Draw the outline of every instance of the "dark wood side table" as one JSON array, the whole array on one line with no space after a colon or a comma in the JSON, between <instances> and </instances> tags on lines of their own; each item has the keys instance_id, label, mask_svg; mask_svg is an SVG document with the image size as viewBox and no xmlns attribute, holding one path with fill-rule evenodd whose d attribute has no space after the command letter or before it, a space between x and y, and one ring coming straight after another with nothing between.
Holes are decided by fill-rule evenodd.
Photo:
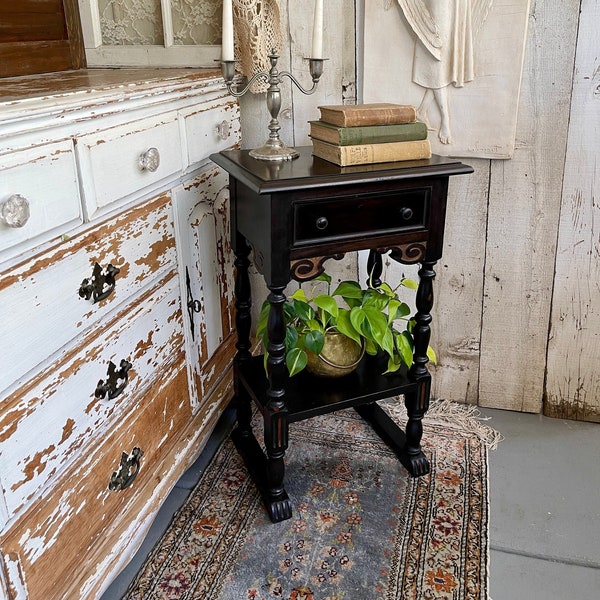
<instances>
[{"instance_id":1,"label":"dark wood side table","mask_svg":"<svg viewBox=\"0 0 600 600\"><path fill-rule=\"evenodd\" d=\"M238 421L232 437L261 494L272 521L279 522L292 516L292 507L284 486L284 455L288 447L288 423L353 406L393 449L413 477L429 473L429 464L421 449L422 419L428 408L431 377L426 366L433 298L434 265L442 253L448 181L451 175L472 173L472 168L458 161L434 156L429 160L356 166L342 168L312 156L310 147L304 147L297 160L275 163L255 160L244 150L213 153L211 159L230 174L231 215L231 241L235 257L236 274L235 291L237 339L234 374ZM308 280L323 272L326 258L341 258L346 252L369 249L368 267L377 281L382 271L382 254L389 252L391 258L404 264L420 263L414 330L414 362L411 368L384 376L385 364L372 357L365 357L355 373L330 381L302 372L289 381L285 360L284 290L291 279ZM269 289L268 353L266 377L262 357L251 357L251 292L248 271L251 249L256 268L262 273ZM403 394L408 417L404 433L377 404L377 400ZM250 423L253 400L264 418L265 455L254 436Z\"/></svg>"}]
</instances>

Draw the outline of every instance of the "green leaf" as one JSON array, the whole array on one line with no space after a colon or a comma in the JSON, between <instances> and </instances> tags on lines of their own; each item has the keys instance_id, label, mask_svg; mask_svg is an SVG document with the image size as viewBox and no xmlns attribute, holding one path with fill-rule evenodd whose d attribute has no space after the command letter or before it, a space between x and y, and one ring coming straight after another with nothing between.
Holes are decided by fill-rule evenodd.
<instances>
[{"instance_id":1,"label":"green leaf","mask_svg":"<svg viewBox=\"0 0 600 600\"><path fill-rule=\"evenodd\" d=\"M428 346L426 355L433 364L437 364L437 358L436 354L434 350L431 346Z\"/></svg>"},{"instance_id":2,"label":"green leaf","mask_svg":"<svg viewBox=\"0 0 600 600\"><path fill-rule=\"evenodd\" d=\"M329 284L331 284L332 280L331 276L324 272L320 275L314 278L313 281L324 281L328 283Z\"/></svg>"},{"instance_id":3,"label":"green leaf","mask_svg":"<svg viewBox=\"0 0 600 600\"><path fill-rule=\"evenodd\" d=\"M312 319L308 321L307 320L306 327L307 327L309 331L319 331L322 333L324 332L324 328L322 324L317 320L316 319Z\"/></svg>"},{"instance_id":4,"label":"green leaf","mask_svg":"<svg viewBox=\"0 0 600 600\"><path fill-rule=\"evenodd\" d=\"M383 340L385 335L388 330L388 325L386 316L383 313L376 309L371 307L364 307L363 309L367 321L370 327L373 337L377 344L383 347Z\"/></svg>"},{"instance_id":5,"label":"green leaf","mask_svg":"<svg viewBox=\"0 0 600 600\"><path fill-rule=\"evenodd\" d=\"M391 298L395 298L396 294L394 290L385 282L383 282L377 289L385 295Z\"/></svg>"},{"instance_id":6,"label":"green leaf","mask_svg":"<svg viewBox=\"0 0 600 600\"><path fill-rule=\"evenodd\" d=\"M403 278L399 284L409 289L416 290L418 289L418 282L412 279L408 278Z\"/></svg>"},{"instance_id":7,"label":"green leaf","mask_svg":"<svg viewBox=\"0 0 600 600\"><path fill-rule=\"evenodd\" d=\"M346 302L348 298L353 299L362 299L363 292L360 286L357 282L353 281L344 281L340 283L332 294L332 296L341 296Z\"/></svg>"},{"instance_id":8,"label":"green leaf","mask_svg":"<svg viewBox=\"0 0 600 600\"><path fill-rule=\"evenodd\" d=\"M325 294L317 295L313 300L314 304L335 318L338 316L339 308L335 299L330 296Z\"/></svg>"},{"instance_id":9,"label":"green leaf","mask_svg":"<svg viewBox=\"0 0 600 600\"><path fill-rule=\"evenodd\" d=\"M286 355L286 363L290 376L292 376L296 374L306 367L307 361L307 357L306 352L298 348L292 348Z\"/></svg>"},{"instance_id":10,"label":"green leaf","mask_svg":"<svg viewBox=\"0 0 600 600\"><path fill-rule=\"evenodd\" d=\"M385 309L390 301L390 298L384 294L379 292L375 290L368 290L364 296L363 303L363 307L368 307L373 308L381 312Z\"/></svg>"},{"instance_id":11,"label":"green leaf","mask_svg":"<svg viewBox=\"0 0 600 600\"><path fill-rule=\"evenodd\" d=\"M270 308L270 305L268 301L264 301L262 305L257 325L256 333L258 338L263 338L267 330L268 317Z\"/></svg>"},{"instance_id":12,"label":"green leaf","mask_svg":"<svg viewBox=\"0 0 600 600\"><path fill-rule=\"evenodd\" d=\"M351 321L350 316L350 311L345 309L340 309L336 325L336 329L341 333L352 339L360 345L361 343L361 337L360 332L356 330Z\"/></svg>"},{"instance_id":13,"label":"green leaf","mask_svg":"<svg viewBox=\"0 0 600 600\"><path fill-rule=\"evenodd\" d=\"M293 310L294 316L298 318L303 324L315 317L315 312L313 308L307 303L298 299L293 299Z\"/></svg>"},{"instance_id":14,"label":"green leaf","mask_svg":"<svg viewBox=\"0 0 600 600\"><path fill-rule=\"evenodd\" d=\"M403 362L409 367L412 365L413 359L413 352L412 345L407 336L405 332L399 333L397 331L394 337L395 339L396 347Z\"/></svg>"},{"instance_id":15,"label":"green leaf","mask_svg":"<svg viewBox=\"0 0 600 600\"><path fill-rule=\"evenodd\" d=\"M300 287L292 294L288 297L297 300L299 300L305 303L308 303L309 301L306 296L304 289Z\"/></svg>"},{"instance_id":16,"label":"green leaf","mask_svg":"<svg viewBox=\"0 0 600 600\"><path fill-rule=\"evenodd\" d=\"M350 311L350 319L351 323L355 330L363 334L363 324L366 320L366 316L363 308L359 307L353 307Z\"/></svg>"},{"instance_id":17,"label":"green leaf","mask_svg":"<svg viewBox=\"0 0 600 600\"><path fill-rule=\"evenodd\" d=\"M401 367L403 361L395 360L394 357L389 357L388 360L387 369L384 374L386 373L390 373L395 372Z\"/></svg>"},{"instance_id":18,"label":"green leaf","mask_svg":"<svg viewBox=\"0 0 600 600\"><path fill-rule=\"evenodd\" d=\"M309 332L303 337L303 341L306 348L315 354L320 354L323 348L325 340L325 336L322 331L315 330Z\"/></svg>"},{"instance_id":19,"label":"green leaf","mask_svg":"<svg viewBox=\"0 0 600 600\"><path fill-rule=\"evenodd\" d=\"M292 348L295 347L298 341L298 333L296 329L293 325L288 325L286 328L286 335L285 344L288 351Z\"/></svg>"}]
</instances>

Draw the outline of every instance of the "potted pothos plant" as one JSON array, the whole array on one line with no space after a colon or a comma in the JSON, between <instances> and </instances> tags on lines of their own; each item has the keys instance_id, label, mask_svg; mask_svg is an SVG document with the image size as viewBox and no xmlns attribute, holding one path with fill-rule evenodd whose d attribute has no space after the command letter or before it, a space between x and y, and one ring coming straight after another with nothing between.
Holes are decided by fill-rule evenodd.
<instances>
[{"instance_id":1,"label":"potted pothos plant","mask_svg":"<svg viewBox=\"0 0 600 600\"><path fill-rule=\"evenodd\" d=\"M355 368L364 353L375 355L381 352L387 356L387 373L396 372L404 363L408 367L412 366L414 345L412 334L414 322L411 317L411 309L398 295L398 288L417 289L417 282L405 277L395 290L385 282L376 287L370 283L363 289L357 281L343 281L331 292L332 277L325 273L311 281L324 281L327 285L327 293L319 293L316 284L308 295L302 285L286 299L283 310L286 327L286 364L291 377L306 368L316 374L334 376L346 374ZM257 327L257 334L267 348L267 323L270 305L264 302ZM437 361L433 349L429 347L427 353L432 362Z\"/></svg>"}]
</instances>

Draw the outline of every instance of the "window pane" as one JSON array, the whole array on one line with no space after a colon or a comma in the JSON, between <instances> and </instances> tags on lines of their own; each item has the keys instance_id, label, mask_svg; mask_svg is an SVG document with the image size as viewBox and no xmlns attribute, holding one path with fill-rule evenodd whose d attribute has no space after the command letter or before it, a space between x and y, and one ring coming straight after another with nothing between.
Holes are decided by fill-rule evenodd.
<instances>
[{"instance_id":1,"label":"window pane","mask_svg":"<svg viewBox=\"0 0 600 600\"><path fill-rule=\"evenodd\" d=\"M98 0L103 44L108 45L163 45L163 27L160 0ZM194 3L204 4L202 0L194 0Z\"/></svg>"},{"instance_id":2,"label":"window pane","mask_svg":"<svg viewBox=\"0 0 600 600\"><path fill-rule=\"evenodd\" d=\"M171 0L174 41L175 45L216 45L221 43L221 28L222 0Z\"/></svg>"}]
</instances>

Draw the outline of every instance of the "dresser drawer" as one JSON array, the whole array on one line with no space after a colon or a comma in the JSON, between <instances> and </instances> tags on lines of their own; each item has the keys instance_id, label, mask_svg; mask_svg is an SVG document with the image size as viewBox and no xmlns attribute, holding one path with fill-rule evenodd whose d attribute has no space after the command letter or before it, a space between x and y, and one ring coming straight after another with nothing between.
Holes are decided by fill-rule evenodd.
<instances>
[{"instance_id":1,"label":"dresser drawer","mask_svg":"<svg viewBox=\"0 0 600 600\"><path fill-rule=\"evenodd\" d=\"M0 455L0 470L5 501L9 514L17 514L63 469L78 457L79 453L113 427L132 406L133 398L140 397L161 380L169 378L169 368L183 356L183 330L177 277L170 276L141 296L138 303L119 312L105 328L96 330L71 351L51 365L25 386L4 400L0 417L0 437L2 448ZM131 363L123 391L111 399L110 389L102 395L98 391L99 383L108 384L111 378L109 374L111 361L119 370L123 358ZM124 379L115 380L115 391L124 384Z\"/></svg>"},{"instance_id":2,"label":"dresser drawer","mask_svg":"<svg viewBox=\"0 0 600 600\"><path fill-rule=\"evenodd\" d=\"M29 217L22 226L9 226L0 217L0 261L10 258L41 243L49 240L73 228L82 222L77 173L72 144L70 140L37 147L0 156L0 213L3 205L7 211L9 199L13 207L28 207Z\"/></svg>"},{"instance_id":3,"label":"dresser drawer","mask_svg":"<svg viewBox=\"0 0 600 600\"><path fill-rule=\"evenodd\" d=\"M80 162L86 212L86 217L90 219L127 200L134 194L150 189L160 181L183 170L182 147L177 112L172 112L160 116L133 122L76 139Z\"/></svg>"},{"instance_id":4,"label":"dresser drawer","mask_svg":"<svg viewBox=\"0 0 600 600\"><path fill-rule=\"evenodd\" d=\"M82 448L67 476L62 478L51 492L33 506L2 541L2 553L9 572L17 579L20 572L25 574L24 581L10 583L26 587L30 599L70 600L76 598L90 598L80 579L85 572L93 574L94 551L109 538L116 542L115 521L124 532L129 528L135 531L140 514L144 518L158 509L158 493L165 494L165 480L173 486L173 476L163 464L170 450L179 440L182 431L191 418L187 397L187 386L184 363L181 359L172 366L168 376L158 382L147 396L137 398L135 410L123 416L120 423L88 448ZM134 448L140 448L143 454L139 460L139 471L129 488L109 490L112 474L119 470L122 452L131 457ZM96 568L115 568L108 562ZM122 560L112 555L113 564ZM134 464L128 474L134 475ZM75 592L73 585L79 586Z\"/></svg>"},{"instance_id":5,"label":"dresser drawer","mask_svg":"<svg viewBox=\"0 0 600 600\"><path fill-rule=\"evenodd\" d=\"M237 102L232 102L230 95L180 112L184 121L187 142L188 164L194 164L206 160L211 153L218 152L239 143L241 138L239 108Z\"/></svg>"},{"instance_id":6,"label":"dresser drawer","mask_svg":"<svg viewBox=\"0 0 600 600\"><path fill-rule=\"evenodd\" d=\"M0 392L22 379L42 361L60 351L75 337L90 329L117 306L127 301L173 264L176 260L172 207L168 196L161 196L145 205L127 212L97 227L93 231L64 242L58 247L19 266L0 276L0 312L3 316L3 325L0 329L0 351L4 357L0 377ZM120 270L114 277L114 287L107 297L94 303L94 295L89 288L82 298L80 290L85 279L90 284L99 267L105 272L112 266ZM105 284L105 293L112 289Z\"/></svg>"},{"instance_id":7,"label":"dresser drawer","mask_svg":"<svg viewBox=\"0 0 600 600\"><path fill-rule=\"evenodd\" d=\"M309 201L299 201L294 204L293 211L294 224L293 229L294 235L293 244L298 247L307 244L356 238L375 237L388 234L427 228L428 211L430 199L430 187L402 190L387 194L373 195L359 195L355 197L340 199L329 198Z\"/></svg>"}]
</instances>

